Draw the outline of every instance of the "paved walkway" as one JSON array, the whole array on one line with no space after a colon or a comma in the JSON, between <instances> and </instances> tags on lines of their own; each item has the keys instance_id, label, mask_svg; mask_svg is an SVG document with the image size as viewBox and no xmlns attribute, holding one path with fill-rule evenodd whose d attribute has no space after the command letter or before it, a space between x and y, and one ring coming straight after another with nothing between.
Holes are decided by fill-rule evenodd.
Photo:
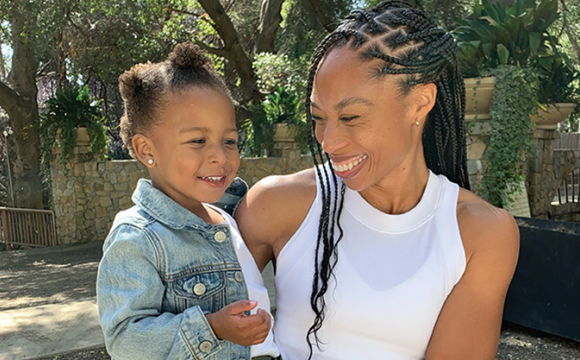
<instances>
[{"instance_id":1,"label":"paved walkway","mask_svg":"<svg viewBox=\"0 0 580 360\"><path fill-rule=\"evenodd\" d=\"M98 321L98 315L96 303L95 281L98 264L102 255L102 242L92 242L79 245L72 245L21 251L0 252L0 360L28 359L45 355L59 353L104 344L103 337Z\"/></svg>"}]
</instances>

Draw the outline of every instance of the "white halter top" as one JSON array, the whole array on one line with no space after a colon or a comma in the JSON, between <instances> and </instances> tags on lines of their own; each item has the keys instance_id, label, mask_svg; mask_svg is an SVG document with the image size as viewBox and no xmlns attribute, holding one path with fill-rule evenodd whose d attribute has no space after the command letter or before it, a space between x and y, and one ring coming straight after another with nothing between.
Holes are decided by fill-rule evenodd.
<instances>
[{"instance_id":1,"label":"white halter top","mask_svg":"<svg viewBox=\"0 0 580 360\"><path fill-rule=\"evenodd\" d=\"M313 360L330 360L376 359L385 360L416 360L423 359L438 316L446 299L463 274L466 266L466 257L457 223L456 210L459 187L443 176L431 173L422 198L415 208L404 214L391 215L380 212L365 201L358 192L346 189L340 222L345 234L338 246L338 262L325 297L327 305L326 318L318 335L323 344L321 351L314 347ZM322 205L320 186L317 179L317 195L303 223L279 254L275 279L277 311L275 329L275 340L284 359L293 360L307 359L306 332L315 319L310 305L317 234ZM339 189L342 183L339 178Z\"/></svg>"}]
</instances>

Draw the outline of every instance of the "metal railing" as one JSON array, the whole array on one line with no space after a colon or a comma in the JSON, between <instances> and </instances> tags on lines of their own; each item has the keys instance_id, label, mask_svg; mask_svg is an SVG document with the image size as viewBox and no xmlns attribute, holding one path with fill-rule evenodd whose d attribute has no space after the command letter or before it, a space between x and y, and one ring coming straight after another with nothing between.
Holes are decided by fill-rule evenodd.
<instances>
[{"instance_id":1,"label":"metal railing","mask_svg":"<svg viewBox=\"0 0 580 360\"><path fill-rule=\"evenodd\" d=\"M14 245L20 245L40 247L57 245L57 241L55 223L55 219L53 211L47 210L26 209L14 208L0 207L0 242L6 244L6 250L11 250Z\"/></svg>"},{"instance_id":2,"label":"metal railing","mask_svg":"<svg viewBox=\"0 0 580 360\"><path fill-rule=\"evenodd\" d=\"M567 175L562 181L558 188L557 195L557 200L559 204L574 203L578 203L580 194L580 169L576 169L567 174Z\"/></svg>"}]
</instances>

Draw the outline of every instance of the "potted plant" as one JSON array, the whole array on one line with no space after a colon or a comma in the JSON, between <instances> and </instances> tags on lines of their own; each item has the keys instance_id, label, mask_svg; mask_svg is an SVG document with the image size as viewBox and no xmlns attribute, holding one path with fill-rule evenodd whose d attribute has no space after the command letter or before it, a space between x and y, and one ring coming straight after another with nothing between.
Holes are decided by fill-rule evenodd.
<instances>
[{"instance_id":1,"label":"potted plant","mask_svg":"<svg viewBox=\"0 0 580 360\"><path fill-rule=\"evenodd\" d=\"M91 146L89 157L98 156L105 156L108 145L107 129L104 123L104 117L100 115L99 107L101 100L94 101L89 94L88 86L80 88L72 87L62 90L57 90L55 96L48 100L41 117L41 137L43 163L49 167L53 148L59 148L61 160L64 166L73 158L75 146Z\"/></svg>"},{"instance_id":2,"label":"potted plant","mask_svg":"<svg viewBox=\"0 0 580 360\"><path fill-rule=\"evenodd\" d=\"M561 122L574 112L580 99L580 90L572 85L576 80L580 79L580 73L574 66L566 54L560 53L556 47L553 56L542 58L537 66L539 70L541 81L539 92L539 102L541 103L538 116L531 116L538 129L555 129L557 124Z\"/></svg>"},{"instance_id":3,"label":"potted plant","mask_svg":"<svg viewBox=\"0 0 580 360\"><path fill-rule=\"evenodd\" d=\"M517 0L507 7L503 1L495 3L488 0L483 0L474 4L473 13L466 19L456 19L457 26L453 33L458 43L458 60L464 76L466 85L466 120L481 119L489 119L489 112L491 105L492 94L495 87L495 78L489 77L490 71L502 65L514 65L522 67L532 66L543 62L538 60L554 55L552 49L556 48L556 40L547 31L558 17L557 8L557 0L544 0L537 5L534 0Z\"/></svg>"},{"instance_id":4,"label":"potted plant","mask_svg":"<svg viewBox=\"0 0 580 360\"><path fill-rule=\"evenodd\" d=\"M268 154L272 154L274 149L274 143L278 141L297 141L303 149L307 146L306 131L306 123L303 117L300 113L300 104L297 96L288 92L280 86L276 91L270 94L261 103L254 107L254 116L250 119L251 129L249 140L251 152L254 156L260 156L265 150Z\"/></svg>"}]
</instances>

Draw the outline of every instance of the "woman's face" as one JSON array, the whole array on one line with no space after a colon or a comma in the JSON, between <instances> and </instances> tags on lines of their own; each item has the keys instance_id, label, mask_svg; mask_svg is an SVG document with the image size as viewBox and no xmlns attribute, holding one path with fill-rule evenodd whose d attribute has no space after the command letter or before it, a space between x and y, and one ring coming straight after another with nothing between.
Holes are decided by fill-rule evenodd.
<instances>
[{"instance_id":1,"label":"woman's face","mask_svg":"<svg viewBox=\"0 0 580 360\"><path fill-rule=\"evenodd\" d=\"M420 154L423 159L421 140L421 133L425 115L417 111L417 95L414 88L408 95L402 95L397 81L403 80L400 76L387 75L380 79L372 78L377 66L377 62L364 62L358 59L358 53L345 46L330 51L322 62L315 77L313 86L311 111L316 124L316 138L322 145L323 150L328 153L333 163L336 174L341 177L349 188L356 191L362 191L401 171L412 164ZM421 126L415 125L418 120Z\"/></svg>"}]
</instances>

